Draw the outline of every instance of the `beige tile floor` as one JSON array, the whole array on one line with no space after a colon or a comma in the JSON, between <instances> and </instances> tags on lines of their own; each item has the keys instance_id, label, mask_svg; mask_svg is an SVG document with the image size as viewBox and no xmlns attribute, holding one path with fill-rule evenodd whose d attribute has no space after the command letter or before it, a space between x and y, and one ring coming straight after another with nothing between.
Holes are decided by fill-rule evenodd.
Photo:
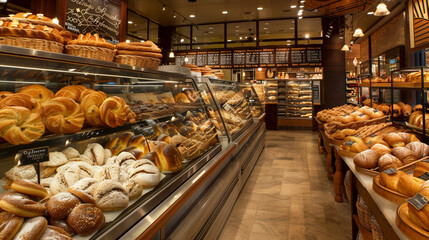
<instances>
[{"instance_id":1,"label":"beige tile floor","mask_svg":"<svg viewBox=\"0 0 429 240\"><path fill-rule=\"evenodd\" d=\"M351 240L351 226L350 207L346 200L342 203L335 203L334 198L334 189L333 182L328 180L325 172L323 155L318 154L317 141L317 134L310 131L302 131L288 130L286 131L268 131L265 149L239 196L219 238L220 240L238 239L242 240L249 239L255 239L260 240L265 239L274 240L278 239L341 240Z\"/></svg>"}]
</instances>

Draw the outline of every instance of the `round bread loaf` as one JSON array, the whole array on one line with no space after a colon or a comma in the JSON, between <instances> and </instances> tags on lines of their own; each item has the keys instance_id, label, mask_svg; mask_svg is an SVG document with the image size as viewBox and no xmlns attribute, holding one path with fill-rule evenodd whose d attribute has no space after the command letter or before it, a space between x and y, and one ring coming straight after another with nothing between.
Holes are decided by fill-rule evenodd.
<instances>
[{"instance_id":1,"label":"round bread loaf","mask_svg":"<svg viewBox=\"0 0 429 240\"><path fill-rule=\"evenodd\" d=\"M112 180L105 180L100 182L97 187L94 193L94 197L96 201L97 206L104 211L112 211L122 209L128 206L129 199L127 191L122 184L116 181Z\"/></svg>"},{"instance_id":2,"label":"round bread loaf","mask_svg":"<svg viewBox=\"0 0 429 240\"><path fill-rule=\"evenodd\" d=\"M48 223L49 221L49 225L50 225L60 228L66 232L71 236L77 235L76 234L76 233L73 229L67 222L67 220L58 220L51 218L49 218Z\"/></svg>"},{"instance_id":3,"label":"round bread loaf","mask_svg":"<svg viewBox=\"0 0 429 240\"><path fill-rule=\"evenodd\" d=\"M76 233L84 236L89 235L95 232L103 226L105 222L105 217L101 209L92 204L88 204L84 203L86 204L81 204L74 208L72 212L69 215L67 219L67 223L71 226Z\"/></svg>"},{"instance_id":4,"label":"round bread loaf","mask_svg":"<svg viewBox=\"0 0 429 240\"><path fill-rule=\"evenodd\" d=\"M72 194L68 192L62 192L55 195L49 199L46 205L49 215L54 219L65 219L70 214L74 207L81 203L80 202L78 198Z\"/></svg>"}]
</instances>

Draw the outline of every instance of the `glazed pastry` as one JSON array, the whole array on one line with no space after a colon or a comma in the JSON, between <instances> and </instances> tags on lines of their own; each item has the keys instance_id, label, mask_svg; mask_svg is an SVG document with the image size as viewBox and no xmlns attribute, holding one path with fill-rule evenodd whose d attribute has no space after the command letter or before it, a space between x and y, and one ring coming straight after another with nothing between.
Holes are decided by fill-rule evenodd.
<instances>
[{"instance_id":1,"label":"glazed pastry","mask_svg":"<svg viewBox=\"0 0 429 240\"><path fill-rule=\"evenodd\" d=\"M403 164L399 159L394 156L390 154L385 154L379 158L378 165L380 172L383 171L388 170L386 169L392 168L396 169L402 166L403 166Z\"/></svg>"},{"instance_id":2,"label":"glazed pastry","mask_svg":"<svg viewBox=\"0 0 429 240\"><path fill-rule=\"evenodd\" d=\"M380 155L378 156L383 156L385 154L389 154L391 153L391 149L390 148L385 146L385 145L380 144L376 144L372 146L371 149L375 151Z\"/></svg>"},{"instance_id":3,"label":"glazed pastry","mask_svg":"<svg viewBox=\"0 0 429 240\"><path fill-rule=\"evenodd\" d=\"M0 197L0 208L6 211L22 217L30 217L41 216L46 212L46 207L42 204L40 204L32 200L26 195L16 192L4 192Z\"/></svg>"},{"instance_id":4,"label":"glazed pastry","mask_svg":"<svg viewBox=\"0 0 429 240\"><path fill-rule=\"evenodd\" d=\"M39 198L44 198L48 196L48 191L43 187L37 183L24 179L16 179L11 185L11 189L21 193L26 194Z\"/></svg>"},{"instance_id":5,"label":"glazed pastry","mask_svg":"<svg viewBox=\"0 0 429 240\"><path fill-rule=\"evenodd\" d=\"M127 121L134 124L136 115L134 113L121 97L108 97L101 105L99 108L101 120L105 122L109 126L113 128L115 127L124 125Z\"/></svg>"},{"instance_id":6,"label":"glazed pastry","mask_svg":"<svg viewBox=\"0 0 429 240\"><path fill-rule=\"evenodd\" d=\"M45 125L48 130L53 133L60 134L69 134L76 133L82 129L84 121L84 115L81 109L79 104L74 101L70 98L64 97L56 97L44 103L43 110L45 118Z\"/></svg>"},{"instance_id":7,"label":"glazed pastry","mask_svg":"<svg viewBox=\"0 0 429 240\"><path fill-rule=\"evenodd\" d=\"M29 239L30 240L35 240L40 239L45 230L47 226L47 220L43 217L39 216L37 217L33 217L25 220L22 226L18 232L15 236L14 239L19 240Z\"/></svg>"},{"instance_id":8,"label":"glazed pastry","mask_svg":"<svg viewBox=\"0 0 429 240\"><path fill-rule=\"evenodd\" d=\"M356 120L355 119L355 118L350 115L344 115L340 117L339 116L338 121L339 121L344 124L350 123Z\"/></svg>"},{"instance_id":9,"label":"glazed pastry","mask_svg":"<svg viewBox=\"0 0 429 240\"><path fill-rule=\"evenodd\" d=\"M170 144L167 144L162 142L158 144L154 147L152 152L146 155L143 158L153 161L158 168L160 172L176 172L181 170L182 168L183 157L176 147ZM145 157L147 156L148 158Z\"/></svg>"},{"instance_id":10,"label":"glazed pastry","mask_svg":"<svg viewBox=\"0 0 429 240\"><path fill-rule=\"evenodd\" d=\"M46 204L47 210L50 216L54 219L58 220L65 219L70 214L74 207L75 207L81 203L77 197L72 194L68 192L62 192L53 196L48 200Z\"/></svg>"},{"instance_id":11,"label":"glazed pastry","mask_svg":"<svg viewBox=\"0 0 429 240\"><path fill-rule=\"evenodd\" d=\"M48 225L46 229L40 239L41 240L54 240L52 239L59 240L72 240L72 239L71 235L61 228L49 225Z\"/></svg>"},{"instance_id":12,"label":"glazed pastry","mask_svg":"<svg viewBox=\"0 0 429 240\"><path fill-rule=\"evenodd\" d=\"M45 125L43 124L41 116L37 113L33 113L26 108L22 107L5 107L0 110L0 122L3 124L0 124L0 138L4 139L10 143L15 145L24 144L28 144L33 142L38 139L44 134L45 130Z\"/></svg>"},{"instance_id":13,"label":"glazed pastry","mask_svg":"<svg viewBox=\"0 0 429 240\"><path fill-rule=\"evenodd\" d=\"M112 180L105 180L100 182L97 187L94 193L94 198L98 207L104 211L113 211L117 210L122 209L128 206L129 199L127 191L122 184L116 181Z\"/></svg>"},{"instance_id":14,"label":"glazed pastry","mask_svg":"<svg viewBox=\"0 0 429 240\"><path fill-rule=\"evenodd\" d=\"M418 158L416 154L412 151L409 149L405 147L397 147L392 149L392 154L395 156L405 165L412 162L416 161Z\"/></svg>"},{"instance_id":15,"label":"glazed pastry","mask_svg":"<svg viewBox=\"0 0 429 240\"><path fill-rule=\"evenodd\" d=\"M401 116L401 107L397 104L393 104L393 117L397 117Z\"/></svg>"},{"instance_id":16,"label":"glazed pastry","mask_svg":"<svg viewBox=\"0 0 429 240\"><path fill-rule=\"evenodd\" d=\"M406 147L412 151L417 155L418 159L425 157L429 155L429 147L427 144L420 142L411 142L407 144Z\"/></svg>"},{"instance_id":17,"label":"glazed pastry","mask_svg":"<svg viewBox=\"0 0 429 240\"><path fill-rule=\"evenodd\" d=\"M389 133L384 136L383 140L387 142L392 148L397 147L405 147L405 143L402 138L401 136L396 133Z\"/></svg>"},{"instance_id":18,"label":"glazed pastry","mask_svg":"<svg viewBox=\"0 0 429 240\"><path fill-rule=\"evenodd\" d=\"M105 158L105 153L104 149L100 144L96 143L92 143L90 144L89 144L83 154L84 155L91 159L93 163L92 165L96 165L100 166L104 164Z\"/></svg>"},{"instance_id":19,"label":"glazed pastry","mask_svg":"<svg viewBox=\"0 0 429 240\"><path fill-rule=\"evenodd\" d=\"M41 114L42 116L42 112L40 110L40 106L39 102L35 101L37 100L31 96L27 94L20 93L14 94L6 96L5 98L0 101L0 109L6 107L22 107L26 108L32 112Z\"/></svg>"},{"instance_id":20,"label":"glazed pastry","mask_svg":"<svg viewBox=\"0 0 429 240\"><path fill-rule=\"evenodd\" d=\"M379 155L376 151L369 149L359 153L354 157L353 161L356 166L364 168L371 169L377 167L378 159L379 159Z\"/></svg>"},{"instance_id":21,"label":"glazed pastry","mask_svg":"<svg viewBox=\"0 0 429 240\"><path fill-rule=\"evenodd\" d=\"M51 99L55 96L53 92L45 87L41 85L30 85L21 89L19 93L27 94L31 96L37 101L38 101L40 105Z\"/></svg>"},{"instance_id":22,"label":"glazed pastry","mask_svg":"<svg viewBox=\"0 0 429 240\"><path fill-rule=\"evenodd\" d=\"M86 121L92 126L97 127L105 126L105 122L101 119L100 114L100 107L106 98L106 94L100 91L96 92L95 91L91 93L90 93L83 97L82 101L81 102L81 107L84 113ZM84 94L86 90L81 94L83 95Z\"/></svg>"},{"instance_id":23,"label":"glazed pastry","mask_svg":"<svg viewBox=\"0 0 429 240\"><path fill-rule=\"evenodd\" d=\"M71 226L76 233L85 236L89 235L95 232L103 226L105 222L105 218L103 212L99 208L92 204L88 204L84 203L86 204L81 204L76 207L69 215L67 219L67 223Z\"/></svg>"},{"instance_id":24,"label":"glazed pastry","mask_svg":"<svg viewBox=\"0 0 429 240\"><path fill-rule=\"evenodd\" d=\"M21 227L24 221L24 218L22 217L17 216L11 213L5 212L0 212L0 239L9 240L11 240L15 235Z\"/></svg>"},{"instance_id":25,"label":"glazed pastry","mask_svg":"<svg viewBox=\"0 0 429 240\"><path fill-rule=\"evenodd\" d=\"M413 112L419 111L423 111L423 108L421 104L417 104L419 105L415 105L413 108Z\"/></svg>"},{"instance_id":26,"label":"glazed pastry","mask_svg":"<svg viewBox=\"0 0 429 240\"><path fill-rule=\"evenodd\" d=\"M175 95L174 98L175 102L178 103L191 103L190 101L186 95L186 94L183 93L179 93Z\"/></svg>"},{"instance_id":27,"label":"glazed pastry","mask_svg":"<svg viewBox=\"0 0 429 240\"><path fill-rule=\"evenodd\" d=\"M55 95L55 97L65 97L70 98L76 101L76 102L80 102L81 100L81 93L86 89L88 89L85 86L81 85L71 85L61 88Z\"/></svg>"}]
</instances>

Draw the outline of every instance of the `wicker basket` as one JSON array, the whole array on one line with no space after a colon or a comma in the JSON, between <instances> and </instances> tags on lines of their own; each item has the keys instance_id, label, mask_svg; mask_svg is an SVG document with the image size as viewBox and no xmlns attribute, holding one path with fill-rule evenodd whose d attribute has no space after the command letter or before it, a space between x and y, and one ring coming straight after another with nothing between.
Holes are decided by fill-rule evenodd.
<instances>
[{"instance_id":1,"label":"wicker basket","mask_svg":"<svg viewBox=\"0 0 429 240\"><path fill-rule=\"evenodd\" d=\"M64 45L58 42L35 38L14 37L12 36L4 36L0 37L0 44L26 48L34 49L52 52L58 53L62 53L64 48Z\"/></svg>"},{"instance_id":2,"label":"wicker basket","mask_svg":"<svg viewBox=\"0 0 429 240\"><path fill-rule=\"evenodd\" d=\"M114 50L106 48L100 47L82 45L72 44L73 45L68 45L65 47L67 55L68 54L83 57L90 58L112 62L114 58Z\"/></svg>"},{"instance_id":3,"label":"wicker basket","mask_svg":"<svg viewBox=\"0 0 429 240\"><path fill-rule=\"evenodd\" d=\"M371 219L370 224L371 224L373 240L385 240L384 235L379 225L374 217L374 216L371 215Z\"/></svg>"},{"instance_id":4,"label":"wicker basket","mask_svg":"<svg viewBox=\"0 0 429 240\"><path fill-rule=\"evenodd\" d=\"M364 239L360 231L358 231L356 238L356 240L364 240Z\"/></svg>"},{"instance_id":5,"label":"wicker basket","mask_svg":"<svg viewBox=\"0 0 429 240\"><path fill-rule=\"evenodd\" d=\"M118 63L131 65L140 67L145 68L157 70L161 62L161 60L156 58L146 57L134 55L116 55L114 61Z\"/></svg>"},{"instance_id":6,"label":"wicker basket","mask_svg":"<svg viewBox=\"0 0 429 240\"><path fill-rule=\"evenodd\" d=\"M358 217L361 224L363 226L370 231L372 231L371 222L371 213L367 207L363 204L360 201L359 196L358 199L356 203Z\"/></svg>"},{"instance_id":7,"label":"wicker basket","mask_svg":"<svg viewBox=\"0 0 429 240\"><path fill-rule=\"evenodd\" d=\"M351 174L350 170L348 170L345 175L344 180L344 185L347 198L349 202L350 204L351 202L351 191L350 174Z\"/></svg>"}]
</instances>

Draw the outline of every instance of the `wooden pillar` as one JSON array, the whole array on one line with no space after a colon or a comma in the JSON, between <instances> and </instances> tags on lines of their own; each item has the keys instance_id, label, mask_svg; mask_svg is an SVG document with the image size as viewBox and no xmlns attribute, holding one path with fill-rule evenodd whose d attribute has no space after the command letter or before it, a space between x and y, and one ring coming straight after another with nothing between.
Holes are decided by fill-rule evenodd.
<instances>
[{"instance_id":1,"label":"wooden pillar","mask_svg":"<svg viewBox=\"0 0 429 240\"><path fill-rule=\"evenodd\" d=\"M169 59L169 54L171 50L172 41L172 37L174 30L175 27L163 27L161 26L159 27L158 36L161 41L159 42L159 46L162 50L162 54L163 56L162 60L162 64L168 64L175 59Z\"/></svg>"},{"instance_id":2,"label":"wooden pillar","mask_svg":"<svg viewBox=\"0 0 429 240\"><path fill-rule=\"evenodd\" d=\"M124 42L126 40L127 32L127 17L128 1L126 0L121 0L121 18L120 31L119 40L120 42Z\"/></svg>"},{"instance_id":3,"label":"wooden pillar","mask_svg":"<svg viewBox=\"0 0 429 240\"><path fill-rule=\"evenodd\" d=\"M58 17L57 16L57 0L31 0L31 7L30 11L35 14L39 13L43 13L46 16L50 18ZM64 1L66 0L58 0L58 2Z\"/></svg>"},{"instance_id":4,"label":"wooden pillar","mask_svg":"<svg viewBox=\"0 0 429 240\"><path fill-rule=\"evenodd\" d=\"M67 4L67 0L58 0L57 5L57 17L61 26L65 26L66 14Z\"/></svg>"}]
</instances>

